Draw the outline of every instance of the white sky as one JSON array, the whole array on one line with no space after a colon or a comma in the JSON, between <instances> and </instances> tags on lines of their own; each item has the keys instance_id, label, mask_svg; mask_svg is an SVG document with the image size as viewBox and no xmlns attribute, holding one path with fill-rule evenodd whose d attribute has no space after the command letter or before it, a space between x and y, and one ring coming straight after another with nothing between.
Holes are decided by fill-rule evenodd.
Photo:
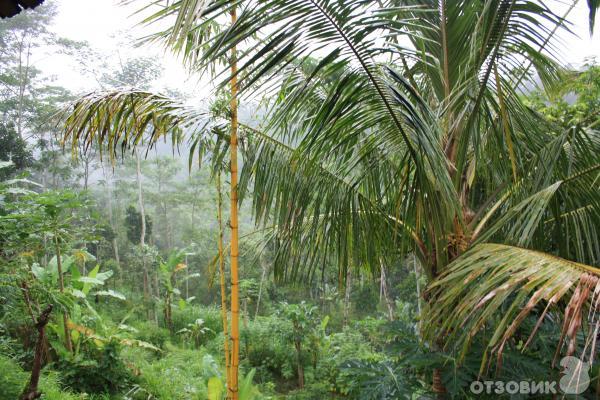
<instances>
[{"instance_id":1,"label":"white sky","mask_svg":"<svg viewBox=\"0 0 600 400\"><path fill-rule=\"evenodd\" d=\"M127 7L119 6L120 0L46 0L58 4L59 13L53 28L58 35L75 40L88 41L92 47L110 53L115 53L116 48L126 56L130 51L136 54L151 55L161 58L166 70L160 86L167 86L188 92L197 92L201 89L194 79L189 80L183 69L174 57L156 48L130 49L118 47L119 41L127 41L126 37L139 38L154 30L134 25L141 19L139 15L130 16L144 2L142 1ZM586 1L580 0L568 18L573 24L571 28L576 36L562 34L560 38L563 43L560 54L564 57L563 62L579 67L587 57L596 57L600 63L600 17L596 23L596 34L590 39L588 28L588 13ZM59 83L77 91L96 89L94 80L86 79L74 72L73 68L66 68L63 61L54 57L44 57L44 70L54 75ZM549 3L558 14L562 15L571 1L557 0Z\"/></svg>"},{"instance_id":2,"label":"white sky","mask_svg":"<svg viewBox=\"0 0 600 400\"><path fill-rule=\"evenodd\" d=\"M141 19L141 15L133 15L144 3L140 1L133 5L127 6L120 5L121 0L47 0L57 4L59 12L52 29L59 36L78 41L87 41L93 49L106 53L116 60L120 57L125 58L129 55L157 57L165 69L160 86L178 89L186 92L197 91L199 87L195 79L190 79L178 60L174 56L155 45L147 45L140 48L133 47L132 40L138 39L150 33L154 33L157 30L137 25ZM87 90L96 88L96 83L91 80L83 78L69 68L65 72L65 66L59 62L51 62L45 68L49 67L51 72L58 80L62 84L74 90Z\"/></svg>"}]
</instances>

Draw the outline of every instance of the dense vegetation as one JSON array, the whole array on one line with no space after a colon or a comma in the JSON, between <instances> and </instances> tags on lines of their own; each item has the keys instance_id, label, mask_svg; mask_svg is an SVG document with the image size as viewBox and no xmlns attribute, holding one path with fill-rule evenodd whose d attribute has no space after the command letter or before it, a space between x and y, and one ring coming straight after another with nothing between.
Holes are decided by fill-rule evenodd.
<instances>
[{"instance_id":1,"label":"dense vegetation","mask_svg":"<svg viewBox=\"0 0 600 400\"><path fill-rule=\"evenodd\" d=\"M576 355L585 367L583 399L600 395L598 358L600 273L600 68L593 59L577 71L556 60L555 34L566 31L568 19L540 0L426 1L188 0L153 4L140 13L157 33L148 39L149 46L163 45L179 56L190 71L216 82L213 94L181 93L158 85L162 67L151 57L128 57L112 63L88 44L57 37L49 28L57 11L50 3L0 22L0 367L0 400L33 399L328 399L498 398L498 394L473 393L473 381L558 382L570 368L562 357ZM71 57L98 87L85 96L55 85L30 58L36 48Z\"/></svg>"}]
</instances>

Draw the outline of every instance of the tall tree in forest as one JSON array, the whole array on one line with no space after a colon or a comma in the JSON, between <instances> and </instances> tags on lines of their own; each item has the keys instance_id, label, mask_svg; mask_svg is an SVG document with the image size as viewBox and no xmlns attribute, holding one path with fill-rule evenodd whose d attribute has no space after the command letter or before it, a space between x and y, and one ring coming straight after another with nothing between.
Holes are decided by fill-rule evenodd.
<instances>
[{"instance_id":1,"label":"tall tree in forest","mask_svg":"<svg viewBox=\"0 0 600 400\"><path fill-rule=\"evenodd\" d=\"M11 161L12 163L11 167L0 169L0 181L6 180L11 175L18 171L21 171L33 164L34 160L32 151L28 147L27 142L20 137L12 125L5 125L0 122L0 161Z\"/></svg>"},{"instance_id":2,"label":"tall tree in forest","mask_svg":"<svg viewBox=\"0 0 600 400\"><path fill-rule=\"evenodd\" d=\"M239 270L238 266L239 250L238 191L238 163L237 159L238 145L238 78L237 53L236 46L231 46L231 111L230 154L230 185L231 189L230 198L231 203L230 210L231 241L230 246L231 299L231 339L232 343L231 354L231 375L228 390L228 398L234 400L238 400L239 396L238 375L239 377L239 352L240 342L239 319L240 304L239 299ZM237 22L237 13L235 4L231 10L231 19L233 25Z\"/></svg>"},{"instance_id":3,"label":"tall tree in forest","mask_svg":"<svg viewBox=\"0 0 600 400\"><path fill-rule=\"evenodd\" d=\"M129 206L126 210L125 225L127 237L129 241L135 245L140 245L141 243L142 220L141 213L133 206ZM146 228L145 233L145 241L147 241L152 233L153 225L152 219L149 215L145 215L145 224ZM136 191L136 197L137 195L137 189Z\"/></svg>"},{"instance_id":4,"label":"tall tree in forest","mask_svg":"<svg viewBox=\"0 0 600 400\"><path fill-rule=\"evenodd\" d=\"M220 281L221 309L222 322L223 328L226 375L226 382L228 388L231 384L231 364L230 339L228 329L228 315L227 298L224 249L224 236L222 220L222 202L221 179L221 174L219 170L216 174L215 180L217 192L217 211L218 233L218 257Z\"/></svg>"},{"instance_id":5,"label":"tall tree in forest","mask_svg":"<svg viewBox=\"0 0 600 400\"><path fill-rule=\"evenodd\" d=\"M140 157L138 151L135 152L136 162L136 179L138 191L138 204L140 211L140 222L141 220L140 238L139 242L142 250L142 258L143 280L144 298L147 302L150 296L149 283L149 276L144 251L146 244L145 240L146 236L146 216L144 203L142 178Z\"/></svg>"},{"instance_id":6,"label":"tall tree in forest","mask_svg":"<svg viewBox=\"0 0 600 400\"><path fill-rule=\"evenodd\" d=\"M111 240L111 244L113 248L113 252L114 258L118 266L120 267L120 259L118 243L117 230L117 224L116 224L113 200L114 196L114 185L112 176L106 172L103 164L102 168L104 179L104 183L106 187L106 196L107 200L108 214L109 224L113 233L113 236Z\"/></svg>"},{"instance_id":7,"label":"tall tree in forest","mask_svg":"<svg viewBox=\"0 0 600 400\"><path fill-rule=\"evenodd\" d=\"M38 104L49 86L41 73L38 60L33 59L35 50L45 46L61 46L61 42L48 28L56 14L56 7L51 4L46 4L35 9L4 21L0 25L0 118L4 123L13 122L18 135L22 137L31 119L37 118L35 114L39 111Z\"/></svg>"},{"instance_id":8,"label":"tall tree in forest","mask_svg":"<svg viewBox=\"0 0 600 400\"><path fill-rule=\"evenodd\" d=\"M177 207L181 202L181 198L186 196L179 189L176 184L178 179L178 175L183 169L176 159L170 156L160 156L156 154L153 160L149 161L146 165L144 174L150 179L145 186L145 201L148 207L153 206L156 210L155 219L157 228L160 225L159 238L154 243L158 248L164 250L175 248L174 237L174 216Z\"/></svg>"}]
</instances>

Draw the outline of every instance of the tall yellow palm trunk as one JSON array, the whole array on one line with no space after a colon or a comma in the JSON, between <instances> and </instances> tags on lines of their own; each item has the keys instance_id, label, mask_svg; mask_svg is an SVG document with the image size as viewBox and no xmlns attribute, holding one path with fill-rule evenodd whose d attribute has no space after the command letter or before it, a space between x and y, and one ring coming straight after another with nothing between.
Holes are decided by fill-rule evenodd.
<instances>
[{"instance_id":1,"label":"tall yellow palm trunk","mask_svg":"<svg viewBox=\"0 0 600 400\"><path fill-rule=\"evenodd\" d=\"M237 69L237 51L235 45L231 51L231 72L232 76L231 85L231 129L230 142L231 160L230 171L231 175L230 179L231 185L231 216L230 220L231 226L231 312L231 340L232 344L231 355L231 364L230 385L228 388L228 398L235 400L239 399L238 386L239 346L239 316L238 257L239 253L238 242L238 168L237 158L238 130L238 103L237 98L238 92ZM235 7L231 10L231 21L234 25L238 17Z\"/></svg>"},{"instance_id":2,"label":"tall yellow palm trunk","mask_svg":"<svg viewBox=\"0 0 600 400\"><path fill-rule=\"evenodd\" d=\"M226 373L226 379L227 387L230 387L231 365L230 366L231 356L229 345L229 339L228 324L226 286L225 277L224 254L222 219L222 205L221 182L220 172L216 175L217 197L217 214L219 234L218 241L219 266L220 274L221 307L222 320L223 326Z\"/></svg>"}]
</instances>

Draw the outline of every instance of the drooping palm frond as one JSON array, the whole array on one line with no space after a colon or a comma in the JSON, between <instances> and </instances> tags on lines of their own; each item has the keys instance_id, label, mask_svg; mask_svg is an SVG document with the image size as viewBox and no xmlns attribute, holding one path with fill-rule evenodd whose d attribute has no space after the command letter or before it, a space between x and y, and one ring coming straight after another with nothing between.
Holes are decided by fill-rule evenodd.
<instances>
[{"instance_id":1,"label":"drooping palm frond","mask_svg":"<svg viewBox=\"0 0 600 400\"><path fill-rule=\"evenodd\" d=\"M532 341L541 323L556 323L551 314L558 312L562 317L561 339L557 345L555 361L560 354L576 355L585 360L593 362L596 350L596 339L600 322L600 269L567 260L548 254L511 246L487 243L476 246L452 263L447 270L430 288L432 305L425 324L425 334L430 339L443 342L445 347L464 357L474 336L486 331L488 345L481 364L481 373L486 372L495 354L497 368L501 367L503 350L511 344L511 339L526 317L533 316L539 321L529 335L525 347ZM582 332L588 337L585 342L578 341Z\"/></svg>"},{"instance_id":2,"label":"drooping palm frond","mask_svg":"<svg viewBox=\"0 0 600 400\"><path fill-rule=\"evenodd\" d=\"M89 94L79 99L65 111L66 115L63 143L70 143L74 156L77 156L78 146L83 145L86 152L95 141L101 144L101 149L107 149L111 158L130 149L146 145L148 150L159 140L169 137L174 148L180 144L184 134L192 135L197 132L205 131L207 126L207 113L165 96L135 89L125 89Z\"/></svg>"},{"instance_id":3,"label":"drooping palm frond","mask_svg":"<svg viewBox=\"0 0 600 400\"><path fill-rule=\"evenodd\" d=\"M411 161L410 151L400 136L377 111L377 99L362 91L366 83L352 71L339 70L331 71L326 66L317 64L314 68L291 74L284 86L265 128L270 139L285 143L292 153L279 160L283 153L269 147L269 140L263 141L257 149L260 153L252 159L256 191L261 192L259 219L268 219L272 212L279 226L300 226L304 221L313 226L327 214L328 218L353 217L372 219L371 225L354 223L354 240L371 242L388 228L375 233L375 218L397 226L396 220L414 228L421 213L435 216L436 232L444 232L456 212L456 195L451 187L449 193L432 183L439 177L429 167L426 175ZM412 110L401 115L411 131L426 136L435 132L437 125L429 109L414 91L410 93L406 82L390 68L385 85L393 93L392 104L414 103ZM359 257L353 261L377 266L376 257ZM279 201L281 196L289 196L289 191L308 194L288 197L291 204ZM443 165L434 170L441 172L441 179L447 179L447 166ZM380 237L381 242L393 242L399 236L392 233L387 239ZM425 252L420 247L421 255L434 254L433 243ZM321 218L308 220L302 216L314 216L314 212ZM314 187L323 187L325 192L315 193ZM341 239L345 230L325 230L339 233ZM398 224L399 233L406 234L405 228ZM438 203L439 195L446 199L447 203ZM416 232L415 237L433 232ZM290 214L288 209L295 209L298 215ZM344 249L347 245L339 245L337 249ZM420 207L411 207L418 202ZM319 230L310 230L316 235ZM297 244L297 248L308 248ZM404 252L398 248L397 254Z\"/></svg>"},{"instance_id":4,"label":"drooping palm frond","mask_svg":"<svg viewBox=\"0 0 600 400\"><path fill-rule=\"evenodd\" d=\"M388 183L391 187L388 193L392 199L397 196L393 172L366 168L361 164L355 164L354 174L336 166L336 162L326 162L313 158L302 158L307 155L291 144L282 142L256 130L246 135L248 145L244 153L245 162L241 183L242 188L252 187L254 213L257 223L272 227L270 237L276 247L275 270L277 278L306 281L315 278L327 264L337 264L340 276L344 278L348 265L362 266L377 272L381 256L405 253L416 242L422 246L420 256L425 256L427 251L410 221L403 221L395 217L394 202L388 203L382 200L379 185Z\"/></svg>"}]
</instances>

